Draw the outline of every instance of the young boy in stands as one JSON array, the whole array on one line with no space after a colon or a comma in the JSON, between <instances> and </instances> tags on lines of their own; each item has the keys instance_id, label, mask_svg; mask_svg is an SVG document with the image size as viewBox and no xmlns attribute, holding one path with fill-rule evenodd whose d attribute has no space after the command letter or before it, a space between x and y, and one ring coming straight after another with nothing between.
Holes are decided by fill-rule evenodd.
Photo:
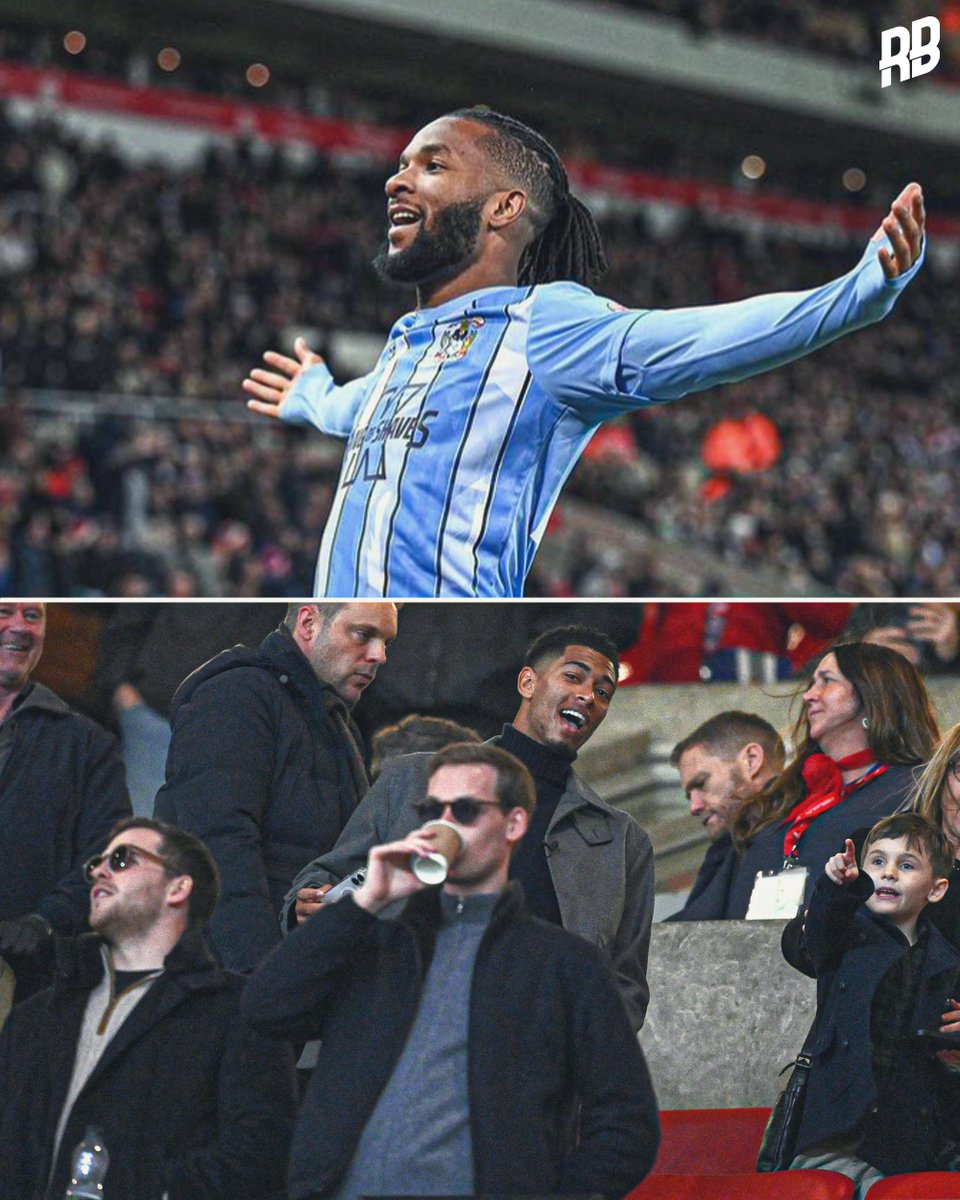
<instances>
[{"instance_id":1,"label":"young boy in stands","mask_svg":"<svg viewBox=\"0 0 960 1200\"><path fill-rule=\"evenodd\" d=\"M843 851L830 858L811 898L803 936L818 977L817 1033L793 1169L818 1168L839 1171L855 1180L858 1200L884 1175L944 1168L949 1152L948 1142L960 1109L960 1076L947 1069L960 1059L956 1051L940 1051L916 1031L939 1028L945 1000L956 994L960 955L925 917L925 907L940 900L946 892L954 855L940 829L915 813L899 813L881 820L868 834L858 869L853 841L847 840Z\"/></svg>"}]
</instances>

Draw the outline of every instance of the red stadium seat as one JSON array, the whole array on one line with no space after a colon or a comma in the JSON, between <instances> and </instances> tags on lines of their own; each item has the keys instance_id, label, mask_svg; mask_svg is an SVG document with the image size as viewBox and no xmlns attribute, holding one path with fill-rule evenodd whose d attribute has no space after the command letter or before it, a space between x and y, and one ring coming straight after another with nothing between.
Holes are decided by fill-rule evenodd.
<instances>
[{"instance_id":1,"label":"red stadium seat","mask_svg":"<svg viewBox=\"0 0 960 1200\"><path fill-rule=\"evenodd\" d=\"M728 1108L712 1109L667 1110L661 1112L661 1145L652 1173L721 1175L755 1173L757 1156L763 1131L770 1113L770 1108Z\"/></svg>"},{"instance_id":2,"label":"red stadium seat","mask_svg":"<svg viewBox=\"0 0 960 1200\"><path fill-rule=\"evenodd\" d=\"M869 1189L869 1200L960 1200L960 1172L920 1172L918 1173L894 1175L877 1182Z\"/></svg>"},{"instance_id":3,"label":"red stadium seat","mask_svg":"<svg viewBox=\"0 0 960 1200\"><path fill-rule=\"evenodd\" d=\"M693 1175L670 1174L652 1175L628 1194L625 1200L851 1200L855 1185L847 1176L832 1171L810 1170L781 1172L757 1174Z\"/></svg>"}]
</instances>

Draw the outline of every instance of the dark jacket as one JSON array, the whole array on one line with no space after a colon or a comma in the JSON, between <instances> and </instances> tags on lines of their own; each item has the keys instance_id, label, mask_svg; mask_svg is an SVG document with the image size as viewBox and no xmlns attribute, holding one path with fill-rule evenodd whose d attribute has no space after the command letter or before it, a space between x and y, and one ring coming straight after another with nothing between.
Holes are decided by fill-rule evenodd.
<instances>
[{"instance_id":1,"label":"dark jacket","mask_svg":"<svg viewBox=\"0 0 960 1200\"><path fill-rule=\"evenodd\" d=\"M924 916L954 948L960 950L960 860L956 860L951 871L947 892L941 900L928 906ZM811 977L816 977L816 971L806 947L804 935L805 913L802 909L794 918L786 923L781 938L781 947L785 960L795 969ZM869 832L869 828L862 828L849 835L854 843L857 861L861 861L863 845Z\"/></svg>"},{"instance_id":2,"label":"dark jacket","mask_svg":"<svg viewBox=\"0 0 960 1200\"><path fill-rule=\"evenodd\" d=\"M730 833L724 832L708 846L705 856L683 908L666 919L670 921L691 921L715 918L713 897L727 892L738 861Z\"/></svg>"},{"instance_id":3,"label":"dark jacket","mask_svg":"<svg viewBox=\"0 0 960 1200\"><path fill-rule=\"evenodd\" d=\"M42 684L31 683L23 690L0 732L0 920L39 912L61 933L76 933L85 928L89 911L89 886L83 877L82 863L105 847L110 827L131 812L122 763L115 738L90 719L72 711L68 705Z\"/></svg>"},{"instance_id":4,"label":"dark jacket","mask_svg":"<svg viewBox=\"0 0 960 1200\"><path fill-rule=\"evenodd\" d=\"M187 933L167 957L164 974L157 978L114 1035L76 1099L62 1137L51 1181L47 1184L55 1134L72 1073L75 1052L89 996L104 974L100 940L92 935L61 941L54 985L13 1010L0 1037L0 1197L21 1200L59 1200L65 1192L73 1152L89 1124L100 1127L110 1158L104 1193L112 1200L157 1200L168 1187L175 1200L220 1200L225 1196L249 1199L281 1196L284 1167L294 1117L295 1085L290 1046L255 1033L238 1015L242 978L225 972L213 962L199 934Z\"/></svg>"},{"instance_id":5,"label":"dark jacket","mask_svg":"<svg viewBox=\"0 0 960 1200\"><path fill-rule=\"evenodd\" d=\"M508 886L496 907L479 949L473 973L468 1038L470 1117L477 1193L626 1193L651 1170L659 1139L656 1103L646 1066L607 963L582 939L525 913L515 886ZM415 1017L441 914L436 892L415 895L397 922L371 916L348 898L310 917L279 945L249 982L242 1008L254 1026L282 1036L322 1039L318 1062L307 1091L292 1145L288 1187L292 1200L329 1191L344 1173L367 1121L398 1060ZM575 1094L581 1102L579 1146L570 1152L564 1138Z\"/></svg>"},{"instance_id":6,"label":"dark jacket","mask_svg":"<svg viewBox=\"0 0 960 1200\"><path fill-rule=\"evenodd\" d=\"M130 684L139 691L145 704L164 717L168 715L174 694L187 675L220 651L238 643L250 646L258 645L283 617L284 605L275 603L253 603L182 604L164 602L117 604L104 631L97 670L98 682L109 700L120 684Z\"/></svg>"},{"instance_id":7,"label":"dark jacket","mask_svg":"<svg viewBox=\"0 0 960 1200\"><path fill-rule=\"evenodd\" d=\"M807 867L808 873L804 902L809 900L814 885L830 856L843 847L845 839L855 830L865 826L870 827L883 817L897 811L908 799L914 783L914 767L893 765L847 797L844 801L817 817L804 833L799 846L799 864ZM730 872L720 871L698 899L699 919L743 919L747 911L757 872L779 870L783 865L785 827L778 821L762 830L753 840Z\"/></svg>"},{"instance_id":8,"label":"dark jacket","mask_svg":"<svg viewBox=\"0 0 960 1200\"><path fill-rule=\"evenodd\" d=\"M884 975L909 948L908 941L892 923L863 907L873 890L872 879L863 871L853 885L837 886L821 872L811 899L804 938L818 978L817 1028L797 1149L800 1154L823 1140L853 1133L862 1124L857 1156L886 1174L937 1169L949 1141L956 1139L956 1123L960 1113L960 1080L936 1061L933 1050L920 1039L908 1037L902 1045L886 1092L879 1096L872 1066L870 1029L873 998ZM917 930L926 943L910 1030L937 1029L948 997L955 995L960 968L960 953L947 943L924 914Z\"/></svg>"},{"instance_id":9,"label":"dark jacket","mask_svg":"<svg viewBox=\"0 0 960 1200\"><path fill-rule=\"evenodd\" d=\"M155 815L198 836L210 849L221 872L221 899L208 931L224 965L245 972L257 964L280 937L278 919L285 892L304 862L332 847L367 786L357 733L341 700L318 678L284 626L267 637L257 651L241 647L222 652L188 677L177 691L172 706L172 735L164 785L156 796Z\"/></svg>"},{"instance_id":10,"label":"dark jacket","mask_svg":"<svg viewBox=\"0 0 960 1200\"><path fill-rule=\"evenodd\" d=\"M563 927L596 944L613 964L634 1028L641 1028L650 996L646 975L653 911L654 876L652 847L647 833L626 813L607 804L571 768L566 785L545 835L547 863L557 896ZM304 866L288 891L283 914L284 929L294 928L296 892L301 887L338 881L365 864L370 847L404 837L422 824L412 806L426 795L431 753L417 753L389 762L351 819L334 849Z\"/></svg>"}]
</instances>

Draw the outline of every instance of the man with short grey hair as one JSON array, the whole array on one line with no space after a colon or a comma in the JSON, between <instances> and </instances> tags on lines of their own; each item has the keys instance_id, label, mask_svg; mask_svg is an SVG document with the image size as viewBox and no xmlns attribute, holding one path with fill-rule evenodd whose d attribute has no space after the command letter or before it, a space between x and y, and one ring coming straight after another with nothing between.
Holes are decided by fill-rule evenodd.
<instances>
[{"instance_id":1,"label":"man with short grey hair","mask_svg":"<svg viewBox=\"0 0 960 1200\"><path fill-rule=\"evenodd\" d=\"M225 966L242 971L251 971L279 938L277 919L286 889L303 862L332 846L368 787L361 737L349 713L373 679L397 630L396 605L384 602L290 605L284 621L255 651L241 646L219 654L188 677L175 694L171 713L172 737L164 785L157 796L154 814L195 834L209 846L221 873L222 896L209 932Z\"/></svg>"}]
</instances>

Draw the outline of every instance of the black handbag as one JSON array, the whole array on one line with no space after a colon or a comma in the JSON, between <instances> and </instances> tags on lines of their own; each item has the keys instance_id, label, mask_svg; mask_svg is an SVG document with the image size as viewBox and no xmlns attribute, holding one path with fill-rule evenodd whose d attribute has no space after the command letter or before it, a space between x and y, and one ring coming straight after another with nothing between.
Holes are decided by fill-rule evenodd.
<instances>
[{"instance_id":1,"label":"black handbag","mask_svg":"<svg viewBox=\"0 0 960 1200\"><path fill-rule=\"evenodd\" d=\"M763 1134L757 1160L757 1172L786 1171L795 1157L795 1149L802 1116L808 1077L812 1059L809 1050L813 1035L812 1029L802 1049L797 1055L792 1065L793 1069L790 1078L774 1104Z\"/></svg>"}]
</instances>

